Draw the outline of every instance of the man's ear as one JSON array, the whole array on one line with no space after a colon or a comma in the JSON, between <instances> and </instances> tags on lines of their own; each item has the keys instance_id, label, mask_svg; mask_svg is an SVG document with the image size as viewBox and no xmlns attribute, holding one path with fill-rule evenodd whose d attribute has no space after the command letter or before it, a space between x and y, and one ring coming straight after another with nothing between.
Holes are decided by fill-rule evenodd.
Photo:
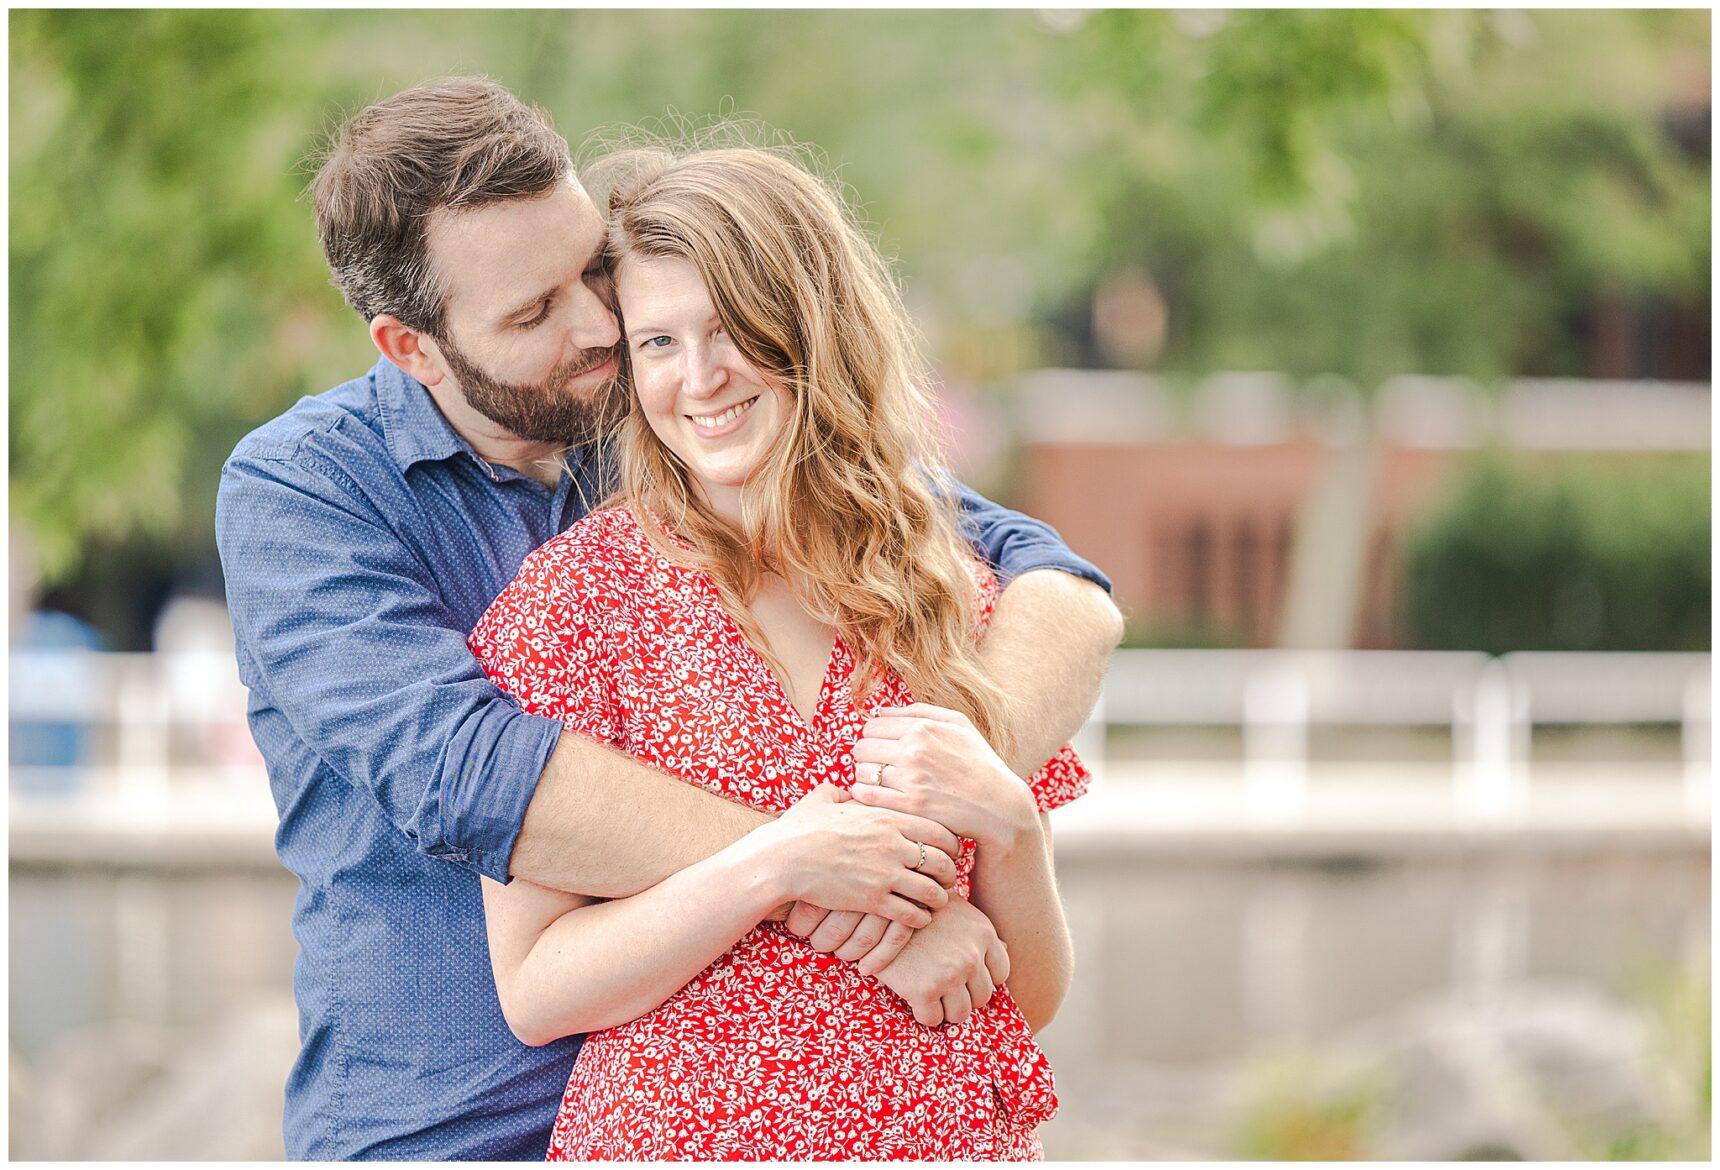
<instances>
[{"instance_id":1,"label":"man's ear","mask_svg":"<svg viewBox=\"0 0 1720 1170\"><path fill-rule=\"evenodd\" d=\"M388 314L377 314L370 322L369 329L372 340L383 356L427 387L439 384L446 376L434 341L424 334L405 325L397 318Z\"/></svg>"}]
</instances>

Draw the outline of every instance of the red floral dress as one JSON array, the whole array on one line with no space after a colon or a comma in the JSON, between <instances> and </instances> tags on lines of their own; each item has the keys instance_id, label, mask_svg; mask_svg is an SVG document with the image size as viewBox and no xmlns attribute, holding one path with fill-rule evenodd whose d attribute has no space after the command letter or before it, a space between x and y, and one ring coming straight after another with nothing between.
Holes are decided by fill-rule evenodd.
<instances>
[{"instance_id":1,"label":"red floral dress","mask_svg":"<svg viewBox=\"0 0 1720 1170\"><path fill-rule=\"evenodd\" d=\"M550 1160L798 1160L802 1159L1033 1160L1043 1157L1035 1127L1057 1112L1051 1069L1006 988L961 1026L922 1027L901 998L849 962L817 952L773 922L755 928L666 1002L638 1019L587 1036L573 1069L547 1151ZM630 512L616 508L591 515L534 552L472 633L469 644L491 678L523 706L727 798L779 813L822 782L851 787L853 745L871 708L913 701L894 675L857 709L848 686L856 664L839 637L828 664L812 726L808 726L722 605L708 573L673 563L653 549ZM1086 790L1087 772L1067 746L1030 780L1042 810L1064 803ZM986 617L999 591L990 574L974 562ZM967 890L974 846L965 841L958 892Z\"/></svg>"}]
</instances>

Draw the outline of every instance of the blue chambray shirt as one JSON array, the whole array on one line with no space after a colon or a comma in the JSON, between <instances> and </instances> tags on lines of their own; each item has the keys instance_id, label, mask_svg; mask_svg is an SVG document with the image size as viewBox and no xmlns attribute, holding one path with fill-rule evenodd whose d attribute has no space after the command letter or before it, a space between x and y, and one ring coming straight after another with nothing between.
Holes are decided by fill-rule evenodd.
<instances>
[{"instance_id":1,"label":"blue chambray shirt","mask_svg":"<svg viewBox=\"0 0 1720 1170\"><path fill-rule=\"evenodd\" d=\"M294 975L302 1048L286 1086L285 1151L294 1159L541 1160L580 1038L531 1049L514 1039L501 1012L489 964L478 875L503 880L528 800L561 730L558 722L524 713L488 682L466 647L466 635L531 550L579 518L603 487L576 451L554 491L522 474L483 462L447 423L422 385L383 359L365 376L301 402L242 440L223 469L215 520L252 732L265 759L280 820L276 852L301 881L292 922L300 948ZM1006 579L1047 566L1110 584L1044 525L963 491L974 542Z\"/></svg>"}]
</instances>

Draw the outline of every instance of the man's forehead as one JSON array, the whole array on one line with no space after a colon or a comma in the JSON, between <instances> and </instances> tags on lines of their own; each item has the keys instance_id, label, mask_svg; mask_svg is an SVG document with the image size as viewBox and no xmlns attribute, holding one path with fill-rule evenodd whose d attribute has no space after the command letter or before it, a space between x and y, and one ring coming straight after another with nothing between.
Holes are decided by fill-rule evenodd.
<instances>
[{"instance_id":1,"label":"man's forehead","mask_svg":"<svg viewBox=\"0 0 1720 1170\"><path fill-rule=\"evenodd\" d=\"M581 273L602 248L605 226L587 193L572 175L540 197L499 201L471 209L436 209L425 226L430 258L449 291L451 306L467 301L480 312L505 311L514 306L500 303L518 297L530 297Z\"/></svg>"},{"instance_id":2,"label":"man's forehead","mask_svg":"<svg viewBox=\"0 0 1720 1170\"><path fill-rule=\"evenodd\" d=\"M495 200L475 207L459 208L438 207L431 212L426 221L426 235L432 247L442 244L455 246L486 243L513 224L528 232L527 221L563 220L580 235L601 235L603 225L594 203L576 177L570 171L565 179L538 195Z\"/></svg>"}]
</instances>

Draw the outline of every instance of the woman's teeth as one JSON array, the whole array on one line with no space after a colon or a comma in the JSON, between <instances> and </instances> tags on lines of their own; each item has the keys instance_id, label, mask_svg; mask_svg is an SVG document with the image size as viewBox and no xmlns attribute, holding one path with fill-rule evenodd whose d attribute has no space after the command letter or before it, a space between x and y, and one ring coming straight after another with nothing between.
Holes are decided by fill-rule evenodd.
<instances>
[{"instance_id":1,"label":"woman's teeth","mask_svg":"<svg viewBox=\"0 0 1720 1170\"><path fill-rule=\"evenodd\" d=\"M721 426L741 416L758 399L754 398L747 400L718 415L712 416L688 416L695 425L709 429Z\"/></svg>"}]
</instances>

